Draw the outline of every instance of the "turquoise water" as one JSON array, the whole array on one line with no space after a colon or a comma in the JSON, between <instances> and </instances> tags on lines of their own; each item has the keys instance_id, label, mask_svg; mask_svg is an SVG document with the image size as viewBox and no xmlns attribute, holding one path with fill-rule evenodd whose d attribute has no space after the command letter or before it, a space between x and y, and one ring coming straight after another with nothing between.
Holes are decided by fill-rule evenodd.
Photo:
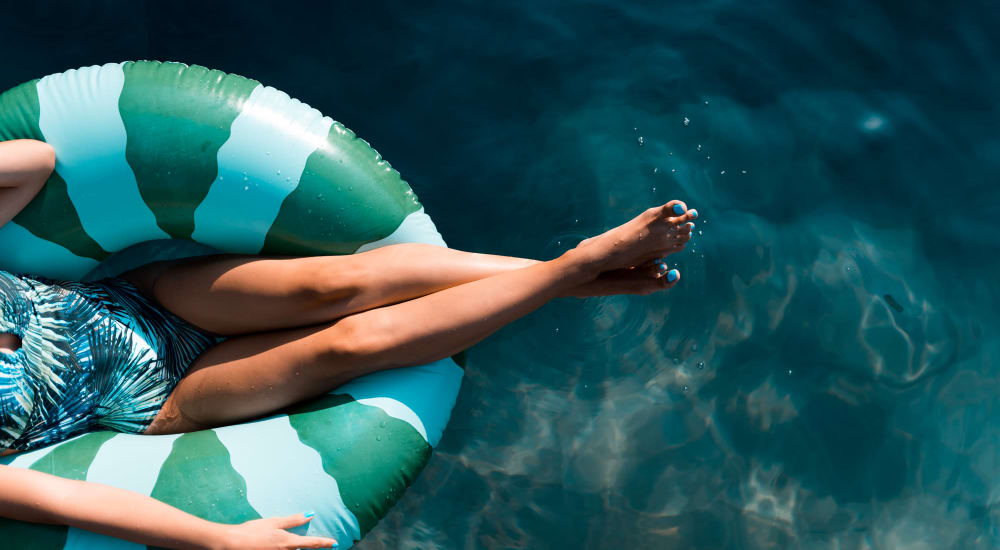
<instances>
[{"instance_id":1,"label":"turquoise water","mask_svg":"<svg viewBox=\"0 0 1000 550\"><path fill-rule=\"evenodd\" d=\"M995 548L1000 544L1000 386L996 277L1000 270L1000 137L997 11L989 4L741 2L723 0L655 8L606 1L578 2L359 7L204 2L49 4L4 10L0 31L18 50L0 60L3 87L69 67L136 58L182 60L251 76L312 104L369 140L409 180L453 248L549 259L582 238L622 222L652 204L679 197L701 212L694 246L670 260L682 271L682 283L667 294L555 302L470 351L467 378L450 427L427 471L360 548L806 548L810 549Z\"/></svg>"}]
</instances>

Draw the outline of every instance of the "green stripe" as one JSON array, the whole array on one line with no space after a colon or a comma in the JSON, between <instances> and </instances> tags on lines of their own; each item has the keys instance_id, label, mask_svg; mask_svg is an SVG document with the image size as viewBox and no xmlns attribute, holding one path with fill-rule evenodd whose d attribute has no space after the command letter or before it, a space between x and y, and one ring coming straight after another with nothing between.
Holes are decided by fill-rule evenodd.
<instances>
[{"instance_id":1,"label":"green stripe","mask_svg":"<svg viewBox=\"0 0 1000 550\"><path fill-rule=\"evenodd\" d=\"M210 521L226 523L238 523L261 517L250 505L246 497L246 483L243 477L233 468L228 450L212 429L184 434L175 440L170 453L162 465L151 495L154 498Z\"/></svg>"},{"instance_id":2,"label":"green stripe","mask_svg":"<svg viewBox=\"0 0 1000 550\"><path fill-rule=\"evenodd\" d=\"M38 122L40 109L36 85L39 79L35 79L20 85L0 95L0 141L5 141L17 139L31 139L44 141Z\"/></svg>"},{"instance_id":3,"label":"green stripe","mask_svg":"<svg viewBox=\"0 0 1000 550\"><path fill-rule=\"evenodd\" d=\"M118 433L109 431L102 431L98 432L92 432L68 441L54 448L31 465L30 469L74 480L85 480L87 473L99 450L104 443L114 437Z\"/></svg>"},{"instance_id":4,"label":"green stripe","mask_svg":"<svg viewBox=\"0 0 1000 550\"><path fill-rule=\"evenodd\" d=\"M289 421L301 441L321 454L323 469L337 482L340 494L346 506L358 519L362 536L368 533L394 504L423 468L431 454L431 448L420 434L407 422L391 417L379 408L363 405L344 395L329 395L289 409Z\"/></svg>"},{"instance_id":5,"label":"green stripe","mask_svg":"<svg viewBox=\"0 0 1000 550\"><path fill-rule=\"evenodd\" d=\"M105 250L85 232L78 214L69 197L66 183L58 173L53 172L45 185L39 193L13 220L37 236L62 246L78 256L91 258L100 261L111 255Z\"/></svg>"},{"instance_id":6,"label":"green stripe","mask_svg":"<svg viewBox=\"0 0 1000 550\"><path fill-rule=\"evenodd\" d=\"M58 244L80 256L101 260L109 256L85 231L67 192L65 181L54 172L39 194L13 220L38 237ZM38 81L33 80L0 95L0 140L24 139L45 140L39 127L40 107L36 85Z\"/></svg>"},{"instance_id":7,"label":"green stripe","mask_svg":"<svg viewBox=\"0 0 1000 550\"><path fill-rule=\"evenodd\" d=\"M349 254L364 244L384 238L397 229L407 215L418 210L421 206L407 184L369 145L339 123L334 123L325 142L308 158L297 188L285 198L274 223L268 233L262 250L263 254L307 255L324 254Z\"/></svg>"},{"instance_id":8,"label":"green stripe","mask_svg":"<svg viewBox=\"0 0 1000 550\"><path fill-rule=\"evenodd\" d=\"M134 171L141 195L156 217L157 224L174 238L190 238L194 228L194 211L207 194L218 173L217 158L218 150L229 137L231 124L239 114L246 100L260 82L195 65L141 61L124 63L125 82L119 102L119 108L127 134L126 159Z\"/></svg>"},{"instance_id":9,"label":"green stripe","mask_svg":"<svg viewBox=\"0 0 1000 550\"><path fill-rule=\"evenodd\" d=\"M37 471L75 480L85 480L88 471L102 445L116 435L114 432L93 432L68 441L54 448L32 464L29 468ZM68 533L68 527L61 525L50 525L22 522L0 517L0 531L3 537L2 548L14 550L61 550L65 545Z\"/></svg>"},{"instance_id":10,"label":"green stripe","mask_svg":"<svg viewBox=\"0 0 1000 550\"><path fill-rule=\"evenodd\" d=\"M60 550L64 548L68 533L68 527L59 525L50 525L22 522L6 518L0 516L0 533L3 541L2 546L5 550Z\"/></svg>"}]
</instances>

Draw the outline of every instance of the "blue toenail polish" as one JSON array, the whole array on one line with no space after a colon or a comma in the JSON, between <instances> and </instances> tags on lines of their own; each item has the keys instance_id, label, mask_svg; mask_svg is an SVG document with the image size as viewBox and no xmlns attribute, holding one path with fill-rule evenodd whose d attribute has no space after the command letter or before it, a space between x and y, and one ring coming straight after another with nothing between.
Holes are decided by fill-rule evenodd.
<instances>
[{"instance_id":1,"label":"blue toenail polish","mask_svg":"<svg viewBox=\"0 0 1000 550\"><path fill-rule=\"evenodd\" d=\"M673 269L667 272L667 278L668 282L672 282L676 281L679 277L679 271L675 269Z\"/></svg>"},{"instance_id":2,"label":"blue toenail polish","mask_svg":"<svg viewBox=\"0 0 1000 550\"><path fill-rule=\"evenodd\" d=\"M680 215L684 213L684 208L680 204L677 204L673 205L673 211L676 215Z\"/></svg>"},{"instance_id":3,"label":"blue toenail polish","mask_svg":"<svg viewBox=\"0 0 1000 550\"><path fill-rule=\"evenodd\" d=\"M690 210L692 218L696 218L698 217L698 213L696 209L692 209L691 212Z\"/></svg>"}]
</instances>

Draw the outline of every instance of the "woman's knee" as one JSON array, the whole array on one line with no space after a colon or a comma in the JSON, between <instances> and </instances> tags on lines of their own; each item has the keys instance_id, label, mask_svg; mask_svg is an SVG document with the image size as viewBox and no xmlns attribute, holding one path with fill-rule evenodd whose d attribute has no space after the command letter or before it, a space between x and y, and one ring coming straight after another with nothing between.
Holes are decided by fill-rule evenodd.
<instances>
[{"instance_id":1,"label":"woman's knee","mask_svg":"<svg viewBox=\"0 0 1000 550\"><path fill-rule=\"evenodd\" d=\"M341 318L317 335L321 340L321 355L332 364L343 365L358 365L368 368L382 367L386 358L398 344L396 336L386 321L386 316L376 311L370 311Z\"/></svg>"}]
</instances>

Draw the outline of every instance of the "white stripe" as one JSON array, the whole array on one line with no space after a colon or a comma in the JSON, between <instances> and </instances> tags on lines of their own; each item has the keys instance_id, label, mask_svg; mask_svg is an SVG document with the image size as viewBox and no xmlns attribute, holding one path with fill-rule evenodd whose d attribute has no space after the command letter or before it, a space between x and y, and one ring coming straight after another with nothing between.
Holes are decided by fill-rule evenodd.
<instances>
[{"instance_id":1,"label":"white stripe","mask_svg":"<svg viewBox=\"0 0 1000 550\"><path fill-rule=\"evenodd\" d=\"M56 447L57 445L42 448L5 457L0 459L0 463L2 463L12 467L28 468L36 461Z\"/></svg>"},{"instance_id":2,"label":"white stripe","mask_svg":"<svg viewBox=\"0 0 1000 550\"><path fill-rule=\"evenodd\" d=\"M218 151L219 172L206 197L195 211L193 239L229 252L250 253L259 252L285 198L297 187L308 157L327 139L333 120L323 116L319 111L273 88L258 86L253 91L231 126L231 135Z\"/></svg>"},{"instance_id":3,"label":"white stripe","mask_svg":"<svg viewBox=\"0 0 1000 550\"><path fill-rule=\"evenodd\" d=\"M46 141L56 150L56 170L66 183L69 196L87 233L107 251L113 252L140 241L169 238L157 225L153 214L140 195L134 174L125 157L127 136L118 106L125 79L121 63L81 68L43 77L37 84L40 111L39 126Z\"/></svg>"},{"instance_id":4,"label":"white stripe","mask_svg":"<svg viewBox=\"0 0 1000 550\"><path fill-rule=\"evenodd\" d=\"M390 245L410 242L431 244L441 246L446 246L445 242L431 219L424 211L423 206L419 210L408 215L394 232L383 239L362 245L354 253L358 253Z\"/></svg>"},{"instance_id":5,"label":"white stripe","mask_svg":"<svg viewBox=\"0 0 1000 550\"><path fill-rule=\"evenodd\" d=\"M99 264L97 260L78 256L62 246L45 239L40 238L15 222L9 222L0 229L0 268L13 272L26 272L58 279L76 280Z\"/></svg>"},{"instance_id":6,"label":"white stripe","mask_svg":"<svg viewBox=\"0 0 1000 550\"><path fill-rule=\"evenodd\" d=\"M86 481L95 482L133 491L146 496L151 494L161 468L179 435L147 436L120 434L104 443L99 450L87 473ZM63 550L91 550L95 548L114 550L145 550L145 545L135 543L71 527Z\"/></svg>"},{"instance_id":7,"label":"white stripe","mask_svg":"<svg viewBox=\"0 0 1000 550\"><path fill-rule=\"evenodd\" d=\"M388 415L411 424L432 447L437 445L448 421L459 391L464 372L451 358L424 365L378 372L358 378L336 389L334 393L347 393L360 403L380 408Z\"/></svg>"},{"instance_id":8,"label":"white stripe","mask_svg":"<svg viewBox=\"0 0 1000 550\"><path fill-rule=\"evenodd\" d=\"M284 516L314 510L317 515L308 525L308 535L334 537L343 550L360 538L360 527L356 518L343 502L337 483L323 468L322 459L318 452L300 441L287 416L279 416L237 426L214 429L222 444L228 449L233 467L246 481L248 502L263 517ZM307 534L297 529L292 529L299 534Z\"/></svg>"},{"instance_id":9,"label":"white stripe","mask_svg":"<svg viewBox=\"0 0 1000 550\"><path fill-rule=\"evenodd\" d=\"M88 471L86 481L101 483L136 492L147 496L152 493L162 465L170 454L174 442L180 435L144 436L129 434L119 434L102 445Z\"/></svg>"}]
</instances>

